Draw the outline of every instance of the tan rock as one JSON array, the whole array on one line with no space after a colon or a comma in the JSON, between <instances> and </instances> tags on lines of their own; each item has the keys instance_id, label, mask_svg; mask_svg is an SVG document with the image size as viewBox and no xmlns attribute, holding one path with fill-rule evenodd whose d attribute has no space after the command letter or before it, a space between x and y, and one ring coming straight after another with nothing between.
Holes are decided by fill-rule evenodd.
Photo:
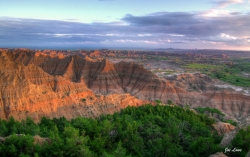
<instances>
[{"instance_id":1,"label":"tan rock","mask_svg":"<svg viewBox=\"0 0 250 157\"><path fill-rule=\"evenodd\" d=\"M220 152L218 152L216 153L209 156L210 157L227 157L224 153Z\"/></svg>"},{"instance_id":2,"label":"tan rock","mask_svg":"<svg viewBox=\"0 0 250 157\"><path fill-rule=\"evenodd\" d=\"M51 51L38 52L25 49L17 49L10 52L4 51L0 51L0 118L6 119L12 116L19 120L23 119L27 116L30 116L36 120L43 116L54 117L64 116L68 118L76 117L80 115L94 117L104 113L111 113L119 110L123 108L128 104L137 106L151 101L160 100L165 104L169 100L178 105L183 105L187 104L194 108L198 106L216 108L224 112L229 117L240 120L250 116L250 97L230 90L222 90L216 89L213 85L213 80L202 74L183 74L164 79L160 79L150 71L145 69L143 66L135 63L122 62L114 64L104 59L94 59L87 57L83 58L78 56L66 56L63 52ZM100 55L98 51L89 53ZM86 98L86 102L80 101ZM127 104L124 105L125 99Z\"/></svg>"},{"instance_id":3,"label":"tan rock","mask_svg":"<svg viewBox=\"0 0 250 157\"><path fill-rule=\"evenodd\" d=\"M218 132L219 135L225 135L223 134L228 133L234 130L235 128L236 127L230 124L231 123L218 122L214 124L213 125L214 129Z\"/></svg>"},{"instance_id":4,"label":"tan rock","mask_svg":"<svg viewBox=\"0 0 250 157\"><path fill-rule=\"evenodd\" d=\"M39 144L37 145L41 145L46 142L49 144L51 144L52 141L48 138L43 138L38 135L36 135L32 138L34 138L34 145Z\"/></svg>"}]
</instances>

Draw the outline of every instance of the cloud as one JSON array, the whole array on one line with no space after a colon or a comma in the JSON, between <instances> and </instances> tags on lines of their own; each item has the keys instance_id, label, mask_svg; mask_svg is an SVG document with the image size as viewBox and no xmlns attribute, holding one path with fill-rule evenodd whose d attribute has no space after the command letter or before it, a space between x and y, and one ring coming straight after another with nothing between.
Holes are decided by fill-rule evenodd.
<instances>
[{"instance_id":1,"label":"cloud","mask_svg":"<svg viewBox=\"0 0 250 157\"><path fill-rule=\"evenodd\" d=\"M215 17L205 16L201 13L197 12L158 12L142 16L136 16L129 14L126 15L118 21L107 23L98 22L94 23L83 23L71 21L46 20L32 19L20 19L16 18L0 17L0 46L3 47L14 45L25 45L29 46L36 45L50 46L57 45L62 46L66 45L93 46L118 46L169 47L178 45L186 49L188 45L192 45L196 47L208 45L215 45L242 46L249 46L250 32L250 18L249 14L237 13L231 13L234 14L230 16L224 15L219 15Z\"/></svg>"},{"instance_id":2,"label":"cloud","mask_svg":"<svg viewBox=\"0 0 250 157\"><path fill-rule=\"evenodd\" d=\"M212 1L210 2L216 5L216 7L223 8L227 7L228 6L233 4L237 4L244 3L244 0L219 0L215 1Z\"/></svg>"},{"instance_id":3,"label":"cloud","mask_svg":"<svg viewBox=\"0 0 250 157\"><path fill-rule=\"evenodd\" d=\"M144 16L135 16L128 14L123 18L121 19L135 25L168 25L168 26L185 23L189 23L198 22L193 18L195 14L191 13L181 12L157 12L159 13L155 13Z\"/></svg>"},{"instance_id":4,"label":"cloud","mask_svg":"<svg viewBox=\"0 0 250 157\"><path fill-rule=\"evenodd\" d=\"M221 32L220 37L225 39L234 40L238 39L238 37L227 35L229 34L222 33Z\"/></svg>"},{"instance_id":5,"label":"cloud","mask_svg":"<svg viewBox=\"0 0 250 157\"><path fill-rule=\"evenodd\" d=\"M213 17L204 17L197 13L188 13L182 12L184 13L176 12L178 13L160 12L162 13L157 13L144 16L139 16L127 15L121 20L123 20L130 24L130 27L136 27L134 28L140 27L142 32L144 30L151 31L147 33L154 33L177 34L187 36L197 37L204 36L210 36L217 35L223 32L235 35L235 34L244 35L250 35L250 31L249 27L250 23L250 15L241 14L233 16L220 16L215 18Z\"/></svg>"},{"instance_id":6,"label":"cloud","mask_svg":"<svg viewBox=\"0 0 250 157\"><path fill-rule=\"evenodd\" d=\"M219 17L226 16L239 15L243 13L239 12L235 12L235 11L233 12L229 10L219 9L211 9L209 10L208 10L202 13L202 16L209 17Z\"/></svg>"},{"instance_id":7,"label":"cloud","mask_svg":"<svg viewBox=\"0 0 250 157\"><path fill-rule=\"evenodd\" d=\"M210 1L211 4L212 2L215 6L212 8L203 12L202 15L204 16L215 17L228 16L232 16L242 14L244 14L244 10L246 15L247 12L246 11L247 9L242 9L245 5L245 8L247 8L248 7L247 0L212 0L214 1ZM241 7L240 9L236 7L232 8L226 8L229 6L236 4L241 5Z\"/></svg>"}]
</instances>

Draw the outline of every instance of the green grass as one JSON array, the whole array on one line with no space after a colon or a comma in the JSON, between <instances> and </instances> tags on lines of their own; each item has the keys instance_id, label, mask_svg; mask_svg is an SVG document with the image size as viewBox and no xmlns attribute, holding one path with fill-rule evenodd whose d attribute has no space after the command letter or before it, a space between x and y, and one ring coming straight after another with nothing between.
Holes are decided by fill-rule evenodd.
<instances>
[{"instance_id":1,"label":"green grass","mask_svg":"<svg viewBox=\"0 0 250 157\"><path fill-rule=\"evenodd\" d=\"M246 65L244 64L240 65L235 65L220 69L217 69L211 73L210 74L213 78L217 78L225 82L227 82L233 85L237 86L246 87L250 87L250 78L242 76L241 75L242 72L249 72L248 66L244 66ZM245 67L245 71L244 69Z\"/></svg>"},{"instance_id":2,"label":"green grass","mask_svg":"<svg viewBox=\"0 0 250 157\"><path fill-rule=\"evenodd\" d=\"M215 113L216 113L222 116L223 117L226 115L219 110L215 108L211 108L207 107L205 108L199 107L195 107L197 108L194 108L197 112L201 114L205 114L205 112L211 113L213 115ZM237 122L236 122L232 120L224 120L224 118L219 119L223 122L229 123L235 126L237 125Z\"/></svg>"},{"instance_id":3,"label":"green grass","mask_svg":"<svg viewBox=\"0 0 250 157\"><path fill-rule=\"evenodd\" d=\"M236 86L246 87L250 87L250 78L248 78L240 75L243 72L249 73L250 69L250 63L248 62L238 62L233 65L217 65L201 64L197 63L187 64L185 67L189 69L192 69L197 70L212 77L212 78L216 78Z\"/></svg>"},{"instance_id":4,"label":"green grass","mask_svg":"<svg viewBox=\"0 0 250 157\"><path fill-rule=\"evenodd\" d=\"M219 110L215 108L211 108L207 107L205 108L199 107L194 108L196 111L202 114L204 114L206 111L211 113L213 113L211 114L216 113L222 116L225 116L225 114L224 114Z\"/></svg>"},{"instance_id":5,"label":"green grass","mask_svg":"<svg viewBox=\"0 0 250 157\"><path fill-rule=\"evenodd\" d=\"M233 75L227 75L224 77L220 78L221 80L237 86L245 87L249 87L250 85L250 78L246 78L241 76Z\"/></svg>"},{"instance_id":6,"label":"green grass","mask_svg":"<svg viewBox=\"0 0 250 157\"><path fill-rule=\"evenodd\" d=\"M234 126L237 126L237 122L236 122L232 120L221 120L224 122L229 123Z\"/></svg>"},{"instance_id":7,"label":"green grass","mask_svg":"<svg viewBox=\"0 0 250 157\"><path fill-rule=\"evenodd\" d=\"M187 68L198 69L213 69L221 67L222 66L213 65L203 64L195 63L191 63L193 64L188 64L185 66L183 66Z\"/></svg>"},{"instance_id":8,"label":"green grass","mask_svg":"<svg viewBox=\"0 0 250 157\"><path fill-rule=\"evenodd\" d=\"M164 56L147 56L147 59L150 60L159 60L160 62L160 60L164 61L165 60L169 60L169 58Z\"/></svg>"}]
</instances>

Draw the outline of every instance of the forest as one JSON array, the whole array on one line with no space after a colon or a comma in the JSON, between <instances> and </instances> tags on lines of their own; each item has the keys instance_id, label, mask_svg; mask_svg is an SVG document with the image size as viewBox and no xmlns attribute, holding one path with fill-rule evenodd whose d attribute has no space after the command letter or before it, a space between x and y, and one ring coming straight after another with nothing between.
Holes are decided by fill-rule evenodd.
<instances>
[{"instance_id":1,"label":"forest","mask_svg":"<svg viewBox=\"0 0 250 157\"><path fill-rule=\"evenodd\" d=\"M128 107L117 113L110 115L103 115L97 118L91 118L79 117L68 121L65 117L51 119L43 117L39 123L35 123L32 119L28 117L20 122L11 117L8 121L4 120L0 120L0 153L2 157L11 156L27 157L32 156L38 157L40 156L47 157L51 156L92 157L159 157L171 156L172 157L195 157L208 156L217 152L224 152L224 148L219 145L222 138L213 128L212 124L216 122L215 119L210 118L206 115L197 113L189 109L171 105L158 105L153 106L149 104L138 107ZM227 153L228 156L245 156L250 146L250 126L245 130L241 129L234 139L230 147L242 148L242 152L232 153ZM39 136L48 139L41 143L34 143L34 136Z\"/></svg>"}]
</instances>

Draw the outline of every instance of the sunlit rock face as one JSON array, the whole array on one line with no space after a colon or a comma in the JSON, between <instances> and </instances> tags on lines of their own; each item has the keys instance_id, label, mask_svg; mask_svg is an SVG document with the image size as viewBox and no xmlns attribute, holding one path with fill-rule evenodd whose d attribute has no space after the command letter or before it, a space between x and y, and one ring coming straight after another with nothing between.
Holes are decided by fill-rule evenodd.
<instances>
[{"instance_id":1,"label":"sunlit rock face","mask_svg":"<svg viewBox=\"0 0 250 157\"><path fill-rule=\"evenodd\" d=\"M220 122L216 122L218 123L213 124L214 129L218 132L219 135L223 135L227 133L229 133L235 129L235 126L232 125L228 123Z\"/></svg>"},{"instance_id":2,"label":"sunlit rock face","mask_svg":"<svg viewBox=\"0 0 250 157\"><path fill-rule=\"evenodd\" d=\"M58 65L53 65L53 60L51 58L35 59L34 58L28 59L24 56L22 61L20 57L16 56L21 60L17 61L13 60L15 56L10 56L13 54L4 53L2 52L0 56L0 119L7 119L11 116L19 120L24 119L28 116L37 121L43 116L50 117L59 117L64 116L69 119L79 117L77 116L95 117L101 114L110 114L128 106L137 106L148 103L149 101L140 100L129 94L119 94L97 95L85 84L90 84L92 74L89 80L85 82L86 77L83 80L84 75L79 77L74 68L76 64L73 57L64 58L67 63L67 66L63 67L62 61L56 58L54 63ZM50 66L45 66L45 62L50 62ZM32 60L40 60L40 62L32 62ZM88 62L86 59L82 61ZM85 62L77 62L80 64ZM40 64L38 66L34 63ZM21 61L25 62L25 64L21 62ZM30 57L35 57L31 55Z\"/></svg>"},{"instance_id":3,"label":"sunlit rock face","mask_svg":"<svg viewBox=\"0 0 250 157\"><path fill-rule=\"evenodd\" d=\"M217 108L225 113L227 118L240 120L250 116L250 97L232 90L220 89L214 86L214 81L208 77L202 74L183 74L174 76L164 79L159 78L150 71L145 69L142 65L130 62L121 62L114 64L105 59L93 59L88 56L82 57L76 55L72 56L65 56L59 53L57 54L53 51L46 54L24 50L17 50L10 52L5 51L0 52L0 113L0 118L6 119L11 116L17 119L23 119L27 116L32 117L38 121L42 116L53 117L57 117L64 116L69 119L79 116L95 117L101 114L112 113L121 109L129 105L137 106L157 100L160 100L165 103L169 100L178 105L197 107L196 106ZM98 53L93 54L98 55Z\"/></svg>"}]
</instances>

